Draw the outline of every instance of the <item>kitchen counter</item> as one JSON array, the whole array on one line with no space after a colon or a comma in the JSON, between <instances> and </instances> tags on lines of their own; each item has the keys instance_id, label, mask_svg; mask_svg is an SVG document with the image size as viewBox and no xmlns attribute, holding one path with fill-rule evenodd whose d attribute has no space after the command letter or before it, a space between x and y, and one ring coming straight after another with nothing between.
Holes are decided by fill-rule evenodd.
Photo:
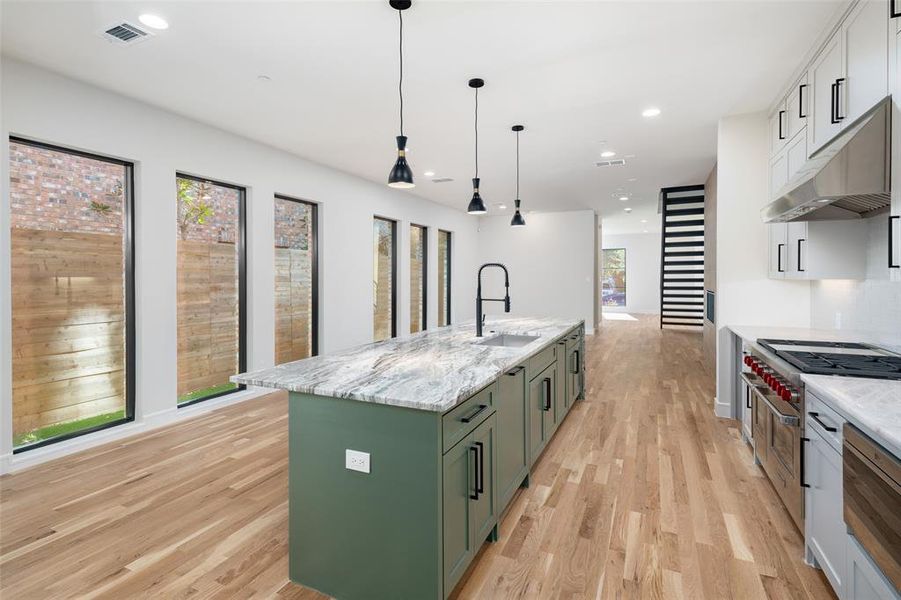
<instances>
[{"instance_id":1,"label":"kitchen counter","mask_svg":"<svg viewBox=\"0 0 901 600\"><path fill-rule=\"evenodd\" d=\"M848 342L859 342L879 346L891 351L901 353L901 340L895 335L873 332L850 330L835 330L789 327L751 326L739 325L727 325L728 329L741 338L752 343L760 339L773 339Z\"/></svg>"},{"instance_id":2,"label":"kitchen counter","mask_svg":"<svg viewBox=\"0 0 901 600\"><path fill-rule=\"evenodd\" d=\"M802 374L801 377L809 391L895 455L901 458L901 381L825 375L812 375Z\"/></svg>"},{"instance_id":3,"label":"kitchen counter","mask_svg":"<svg viewBox=\"0 0 901 600\"><path fill-rule=\"evenodd\" d=\"M303 393L438 412L447 411L531 355L554 343L555 339L583 321L574 319L503 318L488 320L485 325L485 337L476 338L474 321L428 330L411 336L362 345L335 353L283 364L275 367L232 376L231 382L248 385L277 388ZM480 345L476 343L500 333L541 336L537 339L519 348Z\"/></svg>"}]
</instances>

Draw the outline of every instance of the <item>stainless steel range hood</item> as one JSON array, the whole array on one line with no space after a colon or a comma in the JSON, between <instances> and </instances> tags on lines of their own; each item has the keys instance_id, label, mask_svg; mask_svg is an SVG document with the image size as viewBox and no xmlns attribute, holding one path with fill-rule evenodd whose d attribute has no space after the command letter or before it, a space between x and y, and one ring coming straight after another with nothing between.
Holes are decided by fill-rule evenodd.
<instances>
[{"instance_id":1,"label":"stainless steel range hood","mask_svg":"<svg viewBox=\"0 0 901 600\"><path fill-rule=\"evenodd\" d=\"M873 107L815 153L779 192L779 198L762 209L761 213L764 223L801 221L857 219L874 215L889 207L891 202L891 97L889 96Z\"/></svg>"}]
</instances>

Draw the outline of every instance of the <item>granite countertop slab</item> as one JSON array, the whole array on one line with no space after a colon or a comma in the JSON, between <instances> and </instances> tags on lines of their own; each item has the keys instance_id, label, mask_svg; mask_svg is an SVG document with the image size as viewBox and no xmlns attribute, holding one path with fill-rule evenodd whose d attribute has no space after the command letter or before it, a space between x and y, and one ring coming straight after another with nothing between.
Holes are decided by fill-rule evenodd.
<instances>
[{"instance_id":1,"label":"granite countertop slab","mask_svg":"<svg viewBox=\"0 0 901 600\"><path fill-rule=\"evenodd\" d=\"M810 328L762 326L728 325L727 327L736 335L747 341L754 343L759 339L773 339L819 341L850 342L857 342L881 347L894 352L901 353L901 339L896 335L870 331L814 329Z\"/></svg>"},{"instance_id":2,"label":"granite countertop slab","mask_svg":"<svg viewBox=\"0 0 901 600\"><path fill-rule=\"evenodd\" d=\"M812 375L802 374L801 378L811 392L872 438L901 460L901 381L828 375Z\"/></svg>"},{"instance_id":3,"label":"granite countertop slab","mask_svg":"<svg viewBox=\"0 0 901 600\"><path fill-rule=\"evenodd\" d=\"M476 338L474 321L434 329L409 336L358 346L334 353L283 364L275 367L231 376L231 382L237 383L423 410L445 412L530 356L550 345L560 336L584 321L572 319L510 318L487 320L483 338ZM518 348L477 345L482 341L500 332L525 335L539 335L538 339Z\"/></svg>"}]
</instances>

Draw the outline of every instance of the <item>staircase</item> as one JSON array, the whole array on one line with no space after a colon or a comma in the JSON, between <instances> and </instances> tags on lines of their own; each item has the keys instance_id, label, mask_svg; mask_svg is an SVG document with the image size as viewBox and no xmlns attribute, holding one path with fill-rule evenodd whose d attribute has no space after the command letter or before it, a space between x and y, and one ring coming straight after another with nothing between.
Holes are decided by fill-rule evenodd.
<instances>
[{"instance_id":1,"label":"staircase","mask_svg":"<svg viewBox=\"0 0 901 600\"><path fill-rule=\"evenodd\" d=\"M660 327L701 331L703 327L704 305L704 185L661 188L660 197L660 211L662 218L660 294Z\"/></svg>"}]
</instances>

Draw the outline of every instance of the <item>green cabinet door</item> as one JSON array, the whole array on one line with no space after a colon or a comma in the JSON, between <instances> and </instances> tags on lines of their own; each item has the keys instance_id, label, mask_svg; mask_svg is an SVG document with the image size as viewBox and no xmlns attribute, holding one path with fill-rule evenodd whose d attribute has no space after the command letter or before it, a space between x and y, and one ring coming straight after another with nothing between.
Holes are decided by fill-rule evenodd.
<instances>
[{"instance_id":1,"label":"green cabinet door","mask_svg":"<svg viewBox=\"0 0 901 600\"><path fill-rule=\"evenodd\" d=\"M556 377L556 362L550 365L530 381L529 389L530 451L530 460L533 464L544 448L553 431L554 421L554 408Z\"/></svg>"},{"instance_id":2,"label":"green cabinet door","mask_svg":"<svg viewBox=\"0 0 901 600\"><path fill-rule=\"evenodd\" d=\"M498 383L498 399L496 403L496 425L498 505L498 511L501 513L527 474L529 465L528 426L528 407L526 391L526 371L522 365L503 374Z\"/></svg>"},{"instance_id":3,"label":"green cabinet door","mask_svg":"<svg viewBox=\"0 0 901 600\"><path fill-rule=\"evenodd\" d=\"M492 415L476 428L471 435L471 444L476 448L477 452L475 467L476 498L471 500L470 513L472 532L471 538L474 542L474 548L476 552L492 531L497 523L496 472L495 464L496 452L496 417Z\"/></svg>"},{"instance_id":4,"label":"green cabinet door","mask_svg":"<svg viewBox=\"0 0 901 600\"><path fill-rule=\"evenodd\" d=\"M478 450L471 442L471 437L466 437L443 456L443 559L445 596L451 591L465 571L474 553L474 547L470 523L471 497L476 494L475 466L478 459Z\"/></svg>"},{"instance_id":5,"label":"green cabinet door","mask_svg":"<svg viewBox=\"0 0 901 600\"><path fill-rule=\"evenodd\" d=\"M556 376L555 389L554 418L555 426L559 425L562 421L569 407L569 396L567 388L570 382L567 375L566 344L566 338L557 342Z\"/></svg>"},{"instance_id":6,"label":"green cabinet door","mask_svg":"<svg viewBox=\"0 0 901 600\"><path fill-rule=\"evenodd\" d=\"M543 414L544 419L543 436L545 446L556 430L556 424L557 382L557 372L556 363L548 367L540 378L544 381L543 392L548 398L545 404L547 407Z\"/></svg>"}]
</instances>

